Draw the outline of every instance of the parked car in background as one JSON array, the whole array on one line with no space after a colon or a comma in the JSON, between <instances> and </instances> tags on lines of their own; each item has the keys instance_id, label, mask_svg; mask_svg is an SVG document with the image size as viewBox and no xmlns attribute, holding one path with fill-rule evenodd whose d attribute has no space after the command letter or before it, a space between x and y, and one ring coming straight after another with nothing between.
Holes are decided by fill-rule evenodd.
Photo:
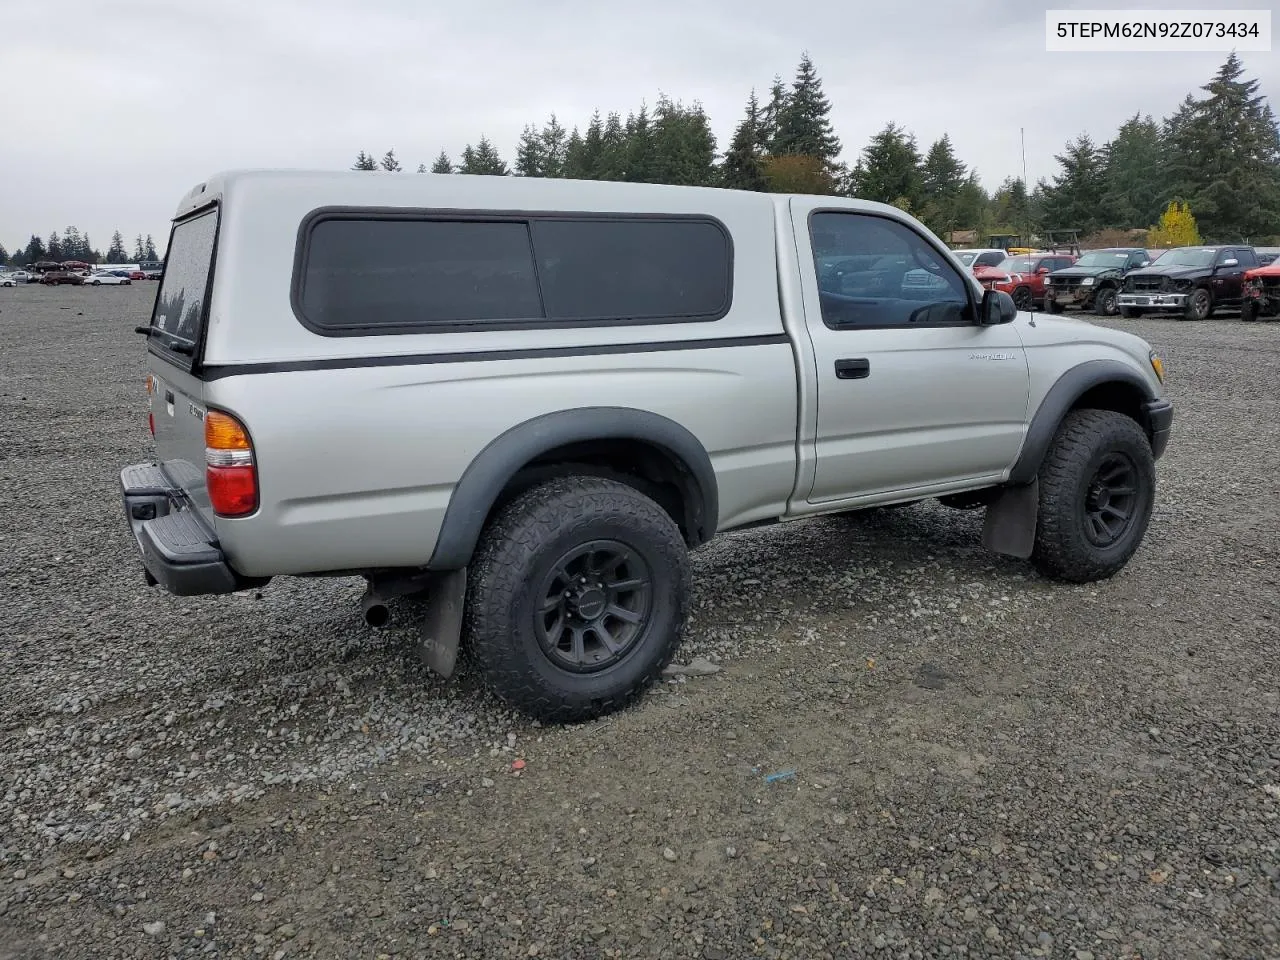
<instances>
[{"instance_id":1,"label":"parked car in background","mask_svg":"<svg viewBox=\"0 0 1280 960\"><path fill-rule=\"evenodd\" d=\"M1052 272L1044 278L1045 288L1045 309L1051 313L1059 313L1070 307L1077 307L1104 316L1112 316L1118 312L1116 299L1124 278L1129 271L1149 265L1152 259L1148 251L1142 248L1108 248L1086 251L1071 266Z\"/></svg>"},{"instance_id":2,"label":"parked car in background","mask_svg":"<svg viewBox=\"0 0 1280 960\"><path fill-rule=\"evenodd\" d=\"M975 275L985 289L999 290L1010 294L1019 310L1033 310L1037 304L1043 304L1045 293L1044 277L1051 272L1071 266L1075 261L1075 255L1055 253L1043 253L1008 257L995 267L984 267L974 270Z\"/></svg>"},{"instance_id":3,"label":"parked car in background","mask_svg":"<svg viewBox=\"0 0 1280 960\"><path fill-rule=\"evenodd\" d=\"M164 263L160 261L143 261L139 266L144 278L152 280L158 280L163 277L164 269Z\"/></svg>"},{"instance_id":4,"label":"parked car in background","mask_svg":"<svg viewBox=\"0 0 1280 960\"><path fill-rule=\"evenodd\" d=\"M40 283L47 285L82 285L85 280L84 276L77 271L60 269L46 271L40 279Z\"/></svg>"},{"instance_id":5,"label":"parked car in background","mask_svg":"<svg viewBox=\"0 0 1280 960\"><path fill-rule=\"evenodd\" d=\"M83 282L88 285L127 285L131 283L128 273L124 271L99 271L90 274Z\"/></svg>"},{"instance_id":6,"label":"parked car in background","mask_svg":"<svg viewBox=\"0 0 1280 960\"><path fill-rule=\"evenodd\" d=\"M17 286L17 282L10 273L0 273L0 286L7 287L13 287Z\"/></svg>"},{"instance_id":7,"label":"parked car in background","mask_svg":"<svg viewBox=\"0 0 1280 960\"><path fill-rule=\"evenodd\" d=\"M957 249L952 251L953 255L959 260L961 264L973 271L980 267L995 267L1009 257L1008 252L1000 248L973 248L971 249Z\"/></svg>"},{"instance_id":8,"label":"parked car in background","mask_svg":"<svg viewBox=\"0 0 1280 960\"><path fill-rule=\"evenodd\" d=\"M25 270L18 270L10 273L6 276L18 284L23 284L31 282L33 278L31 273Z\"/></svg>"},{"instance_id":9,"label":"parked car in background","mask_svg":"<svg viewBox=\"0 0 1280 960\"><path fill-rule=\"evenodd\" d=\"M1261 319L1273 319L1280 315L1280 258L1266 265L1246 271L1243 280L1243 300L1241 310L1241 319L1246 322L1251 322Z\"/></svg>"},{"instance_id":10,"label":"parked car in background","mask_svg":"<svg viewBox=\"0 0 1280 960\"><path fill-rule=\"evenodd\" d=\"M1130 272L1117 299L1121 315L1130 319L1151 312L1178 312L1186 320L1205 320L1220 308L1240 307L1242 303L1244 274L1247 270L1260 266L1255 252L1251 246L1224 245L1183 247L1168 251L1148 266Z\"/></svg>"}]
</instances>

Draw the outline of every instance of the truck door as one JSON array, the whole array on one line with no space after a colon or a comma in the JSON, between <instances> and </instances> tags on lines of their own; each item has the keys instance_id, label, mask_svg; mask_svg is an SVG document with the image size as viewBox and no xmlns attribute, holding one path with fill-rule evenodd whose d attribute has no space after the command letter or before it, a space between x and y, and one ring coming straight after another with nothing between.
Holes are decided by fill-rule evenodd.
<instances>
[{"instance_id":1,"label":"truck door","mask_svg":"<svg viewBox=\"0 0 1280 960\"><path fill-rule=\"evenodd\" d=\"M1212 291L1215 304L1239 304L1243 297L1243 275L1245 271L1257 265L1253 251L1239 248L1229 248L1220 251L1215 261Z\"/></svg>"},{"instance_id":2,"label":"truck door","mask_svg":"<svg viewBox=\"0 0 1280 960\"><path fill-rule=\"evenodd\" d=\"M791 215L797 246L806 330L816 356L818 391L814 480L807 499L816 503L895 492L920 490L967 481L1000 479L1018 455L1026 427L1029 384L1025 350L1016 327L1022 320L992 327L976 323L977 290L940 251L938 242L906 222L877 212L823 206L821 198L792 198Z\"/></svg>"}]
</instances>

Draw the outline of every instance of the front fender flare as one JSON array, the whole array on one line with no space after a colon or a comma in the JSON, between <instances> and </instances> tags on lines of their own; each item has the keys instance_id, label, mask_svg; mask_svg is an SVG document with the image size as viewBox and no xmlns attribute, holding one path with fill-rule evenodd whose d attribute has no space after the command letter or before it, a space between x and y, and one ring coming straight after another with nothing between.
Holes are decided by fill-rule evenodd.
<instances>
[{"instance_id":1,"label":"front fender flare","mask_svg":"<svg viewBox=\"0 0 1280 960\"><path fill-rule=\"evenodd\" d=\"M1053 438L1067 413L1081 396L1092 388L1108 383L1120 382L1138 389L1147 402L1157 398L1149 382L1130 366L1120 361L1111 359L1097 359L1084 362L1064 372L1046 394L1029 425L1020 454L1011 471L1008 484L1012 486L1026 485L1035 479Z\"/></svg>"},{"instance_id":2,"label":"front fender flare","mask_svg":"<svg viewBox=\"0 0 1280 960\"><path fill-rule=\"evenodd\" d=\"M598 440L637 440L658 448L689 471L696 487L698 502L694 505L698 528L690 532L695 542L707 542L715 533L719 515L718 486L710 456L698 438L677 422L652 412L623 407L591 407L547 413L513 426L486 445L464 471L451 495L437 541L427 567L434 570L460 569L469 563L488 515L505 486L520 469L542 454L571 443Z\"/></svg>"}]
</instances>

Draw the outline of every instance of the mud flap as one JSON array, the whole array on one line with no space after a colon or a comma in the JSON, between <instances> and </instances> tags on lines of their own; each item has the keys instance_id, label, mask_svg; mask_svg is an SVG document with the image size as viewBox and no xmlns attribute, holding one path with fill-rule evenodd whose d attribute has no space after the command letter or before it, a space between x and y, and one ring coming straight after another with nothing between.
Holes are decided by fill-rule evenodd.
<instances>
[{"instance_id":1,"label":"mud flap","mask_svg":"<svg viewBox=\"0 0 1280 960\"><path fill-rule=\"evenodd\" d=\"M993 552L1022 559L1030 558L1033 550L1038 517L1038 478L1034 478L1028 484L1003 488L998 496L987 506L981 542L985 548Z\"/></svg>"},{"instance_id":2,"label":"mud flap","mask_svg":"<svg viewBox=\"0 0 1280 960\"><path fill-rule=\"evenodd\" d=\"M466 587L466 567L444 572L434 577L427 589L428 597L426 614L420 631L420 654L427 667L445 679L449 679L455 670L462 626Z\"/></svg>"}]
</instances>

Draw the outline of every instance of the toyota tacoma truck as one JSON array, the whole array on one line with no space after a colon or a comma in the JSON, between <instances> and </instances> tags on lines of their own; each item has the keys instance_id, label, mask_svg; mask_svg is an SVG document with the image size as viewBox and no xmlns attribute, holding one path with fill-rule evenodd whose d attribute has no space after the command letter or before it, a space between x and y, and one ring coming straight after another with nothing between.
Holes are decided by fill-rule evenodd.
<instances>
[{"instance_id":1,"label":"toyota tacoma truck","mask_svg":"<svg viewBox=\"0 0 1280 960\"><path fill-rule=\"evenodd\" d=\"M364 620L385 625L391 598L413 596L423 657L442 676L453 674L461 643L494 692L527 714L562 723L600 715L635 700L676 654L689 613L690 552L727 530L936 498L954 508L986 508L981 540L990 551L1029 560L1046 578L1091 582L1119 573L1139 547L1153 511L1156 461L1168 445L1172 418L1161 361L1146 342L1127 332L1017 311L1008 293L986 290L922 223L892 206L852 199L643 184L363 172L239 171L215 175L180 199L145 341L152 459L120 470L123 510L147 581L177 595L222 594L264 586L272 577L364 577Z\"/></svg>"},{"instance_id":2,"label":"toyota tacoma truck","mask_svg":"<svg viewBox=\"0 0 1280 960\"><path fill-rule=\"evenodd\" d=\"M1149 252L1142 248L1107 248L1087 251L1071 266L1051 272L1044 278L1046 310L1050 313L1061 313L1069 307L1078 307L1102 316L1113 316L1118 312L1117 297L1125 276L1132 270L1148 266L1152 262Z\"/></svg>"},{"instance_id":3,"label":"toyota tacoma truck","mask_svg":"<svg viewBox=\"0 0 1280 960\"><path fill-rule=\"evenodd\" d=\"M1255 251L1250 246L1200 246L1175 248L1164 253L1147 267L1130 271L1116 299L1122 317L1133 318L1145 313L1179 313L1185 320L1200 321L1210 318L1218 308L1239 308L1243 302L1244 272L1259 265Z\"/></svg>"}]
</instances>

